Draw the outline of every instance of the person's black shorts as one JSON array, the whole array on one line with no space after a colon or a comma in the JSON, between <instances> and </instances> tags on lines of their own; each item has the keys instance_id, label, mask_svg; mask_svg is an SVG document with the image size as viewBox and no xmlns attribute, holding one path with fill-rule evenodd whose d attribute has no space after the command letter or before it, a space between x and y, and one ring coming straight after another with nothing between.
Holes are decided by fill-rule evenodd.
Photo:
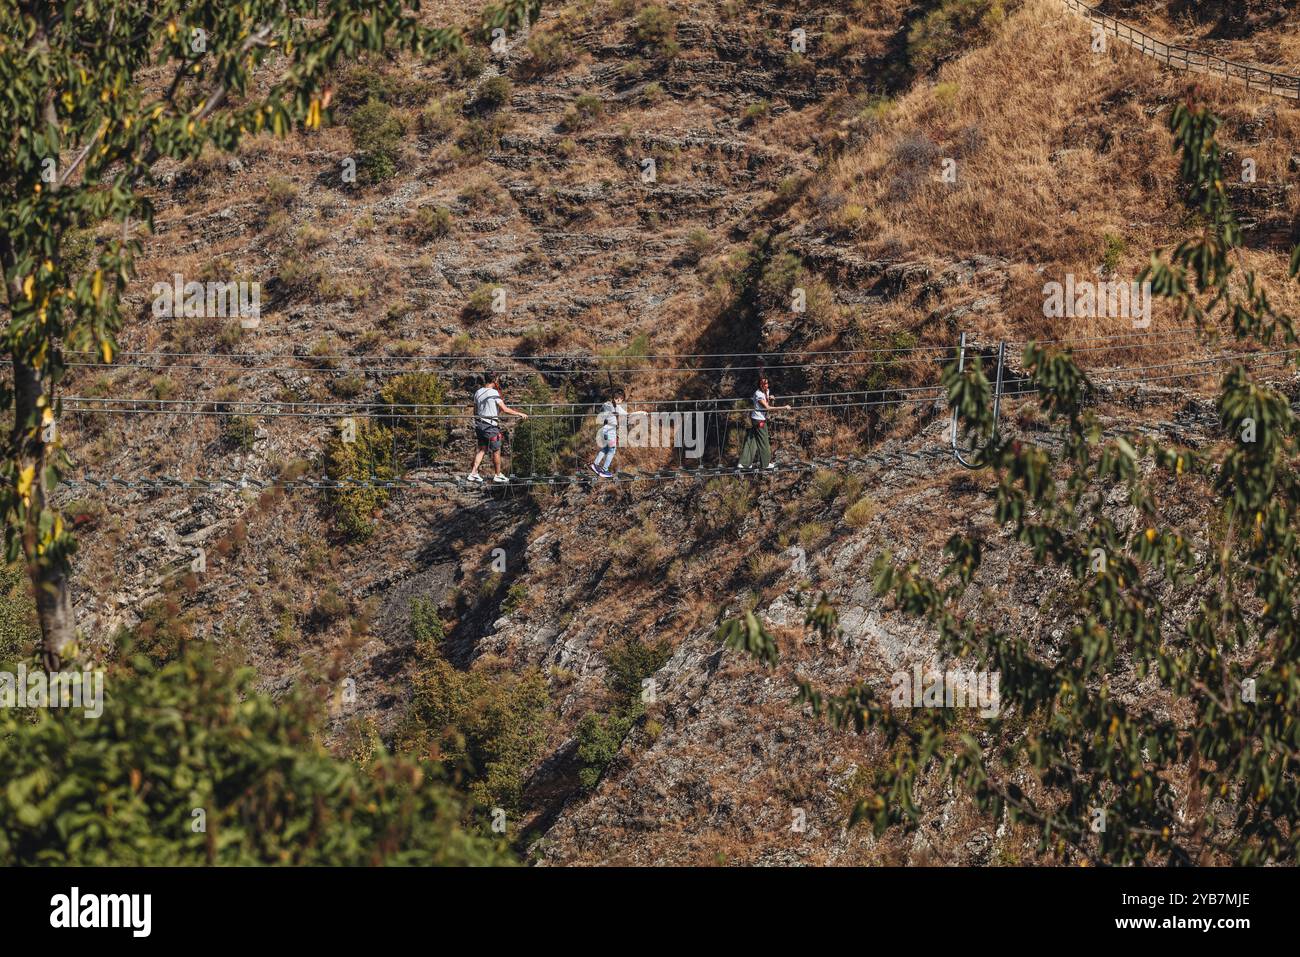
<instances>
[{"instance_id":1,"label":"person's black shorts","mask_svg":"<svg viewBox=\"0 0 1300 957\"><path fill-rule=\"evenodd\" d=\"M491 452L499 452L502 447L503 432L498 428L486 428L475 426L475 431L478 447Z\"/></svg>"}]
</instances>

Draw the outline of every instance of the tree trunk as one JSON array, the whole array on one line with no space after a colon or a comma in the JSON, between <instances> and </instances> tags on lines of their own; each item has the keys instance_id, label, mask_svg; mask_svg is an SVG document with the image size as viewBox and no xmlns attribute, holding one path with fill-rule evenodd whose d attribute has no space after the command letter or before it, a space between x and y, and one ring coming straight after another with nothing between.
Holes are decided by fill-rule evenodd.
<instances>
[{"instance_id":1,"label":"tree trunk","mask_svg":"<svg viewBox=\"0 0 1300 957\"><path fill-rule=\"evenodd\" d=\"M43 638L43 657L48 670L57 670L75 641L75 634L69 577L63 562L52 556L39 554L39 519L48 502L45 472L47 447L40 427L41 415L37 400L46 392L40 372L13 356L15 426L12 439L18 473L30 467L34 468L27 518L22 534L22 543ZM34 433L28 423L35 423Z\"/></svg>"},{"instance_id":2,"label":"tree trunk","mask_svg":"<svg viewBox=\"0 0 1300 957\"><path fill-rule=\"evenodd\" d=\"M45 474L47 451L42 430L39 399L47 389L40 371L12 351L14 424L10 437L10 451L18 476L28 467L34 468L34 478L29 492L30 502L24 527L19 531L42 634L42 656L47 670L57 670L75 643L75 618L72 607L69 575L63 561L55 556L39 554L39 519L48 502ZM13 274L7 288L11 321L15 306L23 295L21 278ZM0 265L8 272L12 271L14 259L7 237L0 237Z\"/></svg>"}]
</instances>

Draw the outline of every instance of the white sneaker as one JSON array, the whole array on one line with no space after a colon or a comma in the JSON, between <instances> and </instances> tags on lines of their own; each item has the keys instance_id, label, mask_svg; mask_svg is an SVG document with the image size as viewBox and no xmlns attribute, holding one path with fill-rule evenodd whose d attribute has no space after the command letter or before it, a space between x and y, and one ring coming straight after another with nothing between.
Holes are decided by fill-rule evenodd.
<instances>
[{"instance_id":1,"label":"white sneaker","mask_svg":"<svg viewBox=\"0 0 1300 957\"><path fill-rule=\"evenodd\" d=\"M777 462L776 464L774 460L765 467L769 470L777 468Z\"/></svg>"},{"instance_id":2,"label":"white sneaker","mask_svg":"<svg viewBox=\"0 0 1300 957\"><path fill-rule=\"evenodd\" d=\"M472 482L476 482L481 483L484 481L482 477L477 472L473 472L467 475L467 481Z\"/></svg>"},{"instance_id":3,"label":"white sneaker","mask_svg":"<svg viewBox=\"0 0 1300 957\"><path fill-rule=\"evenodd\" d=\"M509 482L509 478L503 474L497 473L493 478L493 483L503 484Z\"/></svg>"}]
</instances>

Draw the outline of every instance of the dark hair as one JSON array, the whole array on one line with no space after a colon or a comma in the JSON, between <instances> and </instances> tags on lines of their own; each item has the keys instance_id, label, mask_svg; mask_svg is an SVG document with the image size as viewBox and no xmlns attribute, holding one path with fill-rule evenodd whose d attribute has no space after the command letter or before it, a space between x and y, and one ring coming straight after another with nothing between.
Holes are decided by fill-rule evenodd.
<instances>
[{"instance_id":1,"label":"dark hair","mask_svg":"<svg viewBox=\"0 0 1300 957\"><path fill-rule=\"evenodd\" d=\"M626 394L624 389L620 387L616 387L609 392L609 398L612 399L621 397L625 398Z\"/></svg>"},{"instance_id":2,"label":"dark hair","mask_svg":"<svg viewBox=\"0 0 1300 957\"><path fill-rule=\"evenodd\" d=\"M483 385L488 386L497 383L498 379L498 375L494 372L484 373Z\"/></svg>"}]
</instances>

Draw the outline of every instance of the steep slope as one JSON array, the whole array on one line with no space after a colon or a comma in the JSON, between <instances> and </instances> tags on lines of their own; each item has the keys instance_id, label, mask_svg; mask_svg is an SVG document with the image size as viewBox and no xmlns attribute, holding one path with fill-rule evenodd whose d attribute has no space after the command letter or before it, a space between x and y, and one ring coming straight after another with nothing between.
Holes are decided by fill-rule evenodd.
<instances>
[{"instance_id":1,"label":"steep slope","mask_svg":"<svg viewBox=\"0 0 1300 957\"><path fill-rule=\"evenodd\" d=\"M196 401L179 415L78 413L65 428L75 475L269 480L321 475L346 403L373 400L400 371L438 369L457 403L491 355L514 402L540 365L557 400L591 401L616 375L638 399L730 397L746 390L753 371L741 359L716 372L669 373L648 354L949 347L962 330L990 340L1102 335L1131 330L1112 321L1044 319L1042 283L1066 273L1135 277L1151 247L1174 243L1186 228L1165 121L1171 104L1192 94L1225 116L1230 159L1254 158L1261 222L1296 219L1298 110L1227 84L1168 73L1127 50L1092 55L1086 27L1051 0L1027 1L982 29L980 43L936 57L934 74L908 62L909 36L935 4L637 4L618 1L551 9L499 59L479 48L446 64L372 63L338 78L339 126L160 171L158 233L148 241L124 346L140 353L115 367L77 370L69 394ZM866 581L872 559L887 546L930 567L953 528L987 524L987 486L946 457L940 404L924 401L885 412L860 410L778 422L778 455L792 459L872 449L845 473L530 489L490 495L398 490L374 502L367 542L340 535L337 501L321 491L219 487L191 493L115 485L66 491L85 544L77 559L79 623L105 655L116 627L130 626L161 656L181 640L206 640L255 667L267 689L309 686L337 704L333 743L352 752L413 742L410 707L429 687L417 601L429 602L446 633L442 663L504 689L536 668L550 698L539 747L509 749L523 790L511 817L546 862L1002 862L1040 859L1016 829L976 827L939 784L922 796L928 824L916 840L845 831L845 812L884 756L873 740L847 738L804 719L790 703L795 673L837 687L931 658L933 635L883 614ZM158 318L150 310L151 284L179 272L187 278L250 278L264 283L261 324ZM868 389L892 396L938 379L934 354L863 367L844 362L779 372L778 393ZM1053 581L1020 576L1014 547L1003 542L983 584L990 609L1051 642ZM751 607L781 633L786 663L774 674L719 648L712 635L721 616ZM1172 422L1177 435L1207 435L1204 412L1162 393L1116 397L1110 421ZM627 690L616 681L628 638L653 646L654 700L623 729ZM823 589L840 605L849 641L829 649L803 636L804 608ZM473 439L462 421L407 476L463 470ZM1100 352L1095 365L1173 358L1193 343L1173 338L1154 349ZM1244 254L1267 277L1281 276L1285 258L1271 234ZM531 711L483 693L455 714ZM328 403L313 417L256 414L302 402ZM612 364L534 357L623 353ZM624 456L643 468L664 465L667 456ZM788 306L795 286L809 292L804 313ZM507 292L503 315L485 305L496 288ZM591 436L584 422L572 446L585 457ZM806 30L807 53L791 50L794 29ZM956 160L955 185L939 178L947 158ZM342 179L347 159L358 160L359 182ZM201 546L207 567L189 571Z\"/></svg>"}]
</instances>

